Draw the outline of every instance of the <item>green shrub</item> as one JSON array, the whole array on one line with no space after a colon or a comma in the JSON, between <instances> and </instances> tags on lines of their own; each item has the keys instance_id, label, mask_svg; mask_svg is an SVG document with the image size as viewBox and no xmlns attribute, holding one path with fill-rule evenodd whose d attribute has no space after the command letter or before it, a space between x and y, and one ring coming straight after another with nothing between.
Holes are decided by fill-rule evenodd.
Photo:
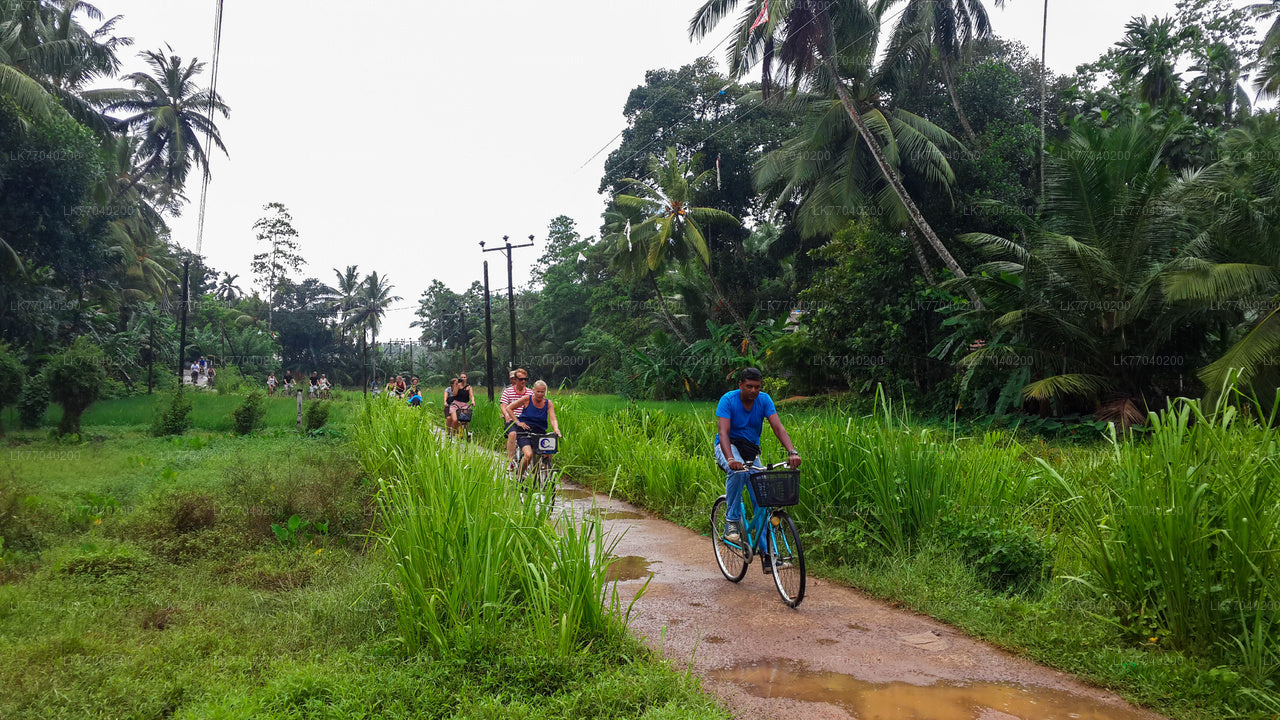
<instances>
[{"instance_id":1,"label":"green shrub","mask_svg":"<svg viewBox=\"0 0 1280 720\"><path fill-rule=\"evenodd\" d=\"M170 394L168 401L154 419L151 430L152 436L180 435L192 427L192 420L190 415L193 405L191 399L187 397L181 386L177 386Z\"/></svg>"},{"instance_id":2,"label":"green shrub","mask_svg":"<svg viewBox=\"0 0 1280 720\"><path fill-rule=\"evenodd\" d=\"M1051 571L1052 550L1046 542L1038 538L1029 527L1000 528L992 525L990 518L974 518L949 526L942 533L958 551L963 561L973 569L976 576L986 587L996 592L1008 594L1035 590Z\"/></svg>"},{"instance_id":3,"label":"green shrub","mask_svg":"<svg viewBox=\"0 0 1280 720\"><path fill-rule=\"evenodd\" d=\"M87 576L100 580L112 577L121 577L132 578L152 567L155 563L150 557L133 545L113 542L100 547L92 543L85 543L65 557L59 559L55 564L56 571L64 575Z\"/></svg>"},{"instance_id":4,"label":"green shrub","mask_svg":"<svg viewBox=\"0 0 1280 720\"><path fill-rule=\"evenodd\" d=\"M34 551L39 549L41 542L41 520L38 499L29 495L11 481L0 479L0 550Z\"/></svg>"},{"instance_id":5,"label":"green shrub","mask_svg":"<svg viewBox=\"0 0 1280 720\"><path fill-rule=\"evenodd\" d=\"M214 386L216 391L220 394L239 394L247 390L258 386L243 375L238 367L234 365L227 365L217 370Z\"/></svg>"},{"instance_id":6,"label":"green shrub","mask_svg":"<svg viewBox=\"0 0 1280 720\"><path fill-rule=\"evenodd\" d=\"M775 400L780 400L786 397L789 392L789 382L786 378L774 377L766 377L763 382L763 391Z\"/></svg>"},{"instance_id":7,"label":"green shrub","mask_svg":"<svg viewBox=\"0 0 1280 720\"><path fill-rule=\"evenodd\" d=\"M98 400L111 400L123 398L131 396L131 390L124 382L109 377L103 382L98 395Z\"/></svg>"},{"instance_id":8,"label":"green shrub","mask_svg":"<svg viewBox=\"0 0 1280 720\"><path fill-rule=\"evenodd\" d=\"M312 432L324 426L327 421L330 410L330 403L317 400L310 403L307 408L304 415L305 431Z\"/></svg>"},{"instance_id":9,"label":"green shrub","mask_svg":"<svg viewBox=\"0 0 1280 720\"><path fill-rule=\"evenodd\" d=\"M0 409L12 404L18 400L23 388L23 382L26 372L20 361L11 353L7 344L0 342ZM0 424L0 437L4 436L3 427Z\"/></svg>"},{"instance_id":10,"label":"green shrub","mask_svg":"<svg viewBox=\"0 0 1280 720\"><path fill-rule=\"evenodd\" d=\"M28 378L18 399L19 423L22 428L29 429L39 428L42 423L50 402L50 393L47 383L42 376Z\"/></svg>"},{"instance_id":11,"label":"green shrub","mask_svg":"<svg viewBox=\"0 0 1280 720\"><path fill-rule=\"evenodd\" d=\"M255 390L249 394L241 404L233 412L234 426L236 434L244 435L252 433L259 426L266 413L264 393Z\"/></svg>"},{"instance_id":12,"label":"green shrub","mask_svg":"<svg viewBox=\"0 0 1280 720\"><path fill-rule=\"evenodd\" d=\"M98 398L107 378L102 350L82 335L67 349L52 358L44 370L43 375L48 385L52 400L63 407L63 415L57 430L59 435L79 434L80 428L80 419L84 411Z\"/></svg>"}]
</instances>

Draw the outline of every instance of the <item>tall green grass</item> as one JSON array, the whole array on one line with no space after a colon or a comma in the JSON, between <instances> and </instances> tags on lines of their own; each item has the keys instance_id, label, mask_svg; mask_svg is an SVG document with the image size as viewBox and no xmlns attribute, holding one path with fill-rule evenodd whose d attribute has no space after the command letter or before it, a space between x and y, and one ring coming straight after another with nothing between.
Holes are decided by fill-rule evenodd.
<instances>
[{"instance_id":1,"label":"tall green grass","mask_svg":"<svg viewBox=\"0 0 1280 720\"><path fill-rule=\"evenodd\" d=\"M442 439L435 415L399 404L374 401L365 404L352 439L366 471L380 483L378 498L383 528L379 539L395 562L392 588L398 604L401 638L409 652L425 645L443 652L458 635L475 631L500 633L508 623L528 624L548 650L563 656L625 626L625 613L615 592L610 594L604 578L612 543L606 540L597 517L563 518L553 525L549 496L524 498L499 470L493 453Z\"/></svg>"},{"instance_id":2,"label":"tall green grass","mask_svg":"<svg viewBox=\"0 0 1280 720\"><path fill-rule=\"evenodd\" d=\"M1075 540L1089 572L1077 580L1094 588L1114 604L1117 618L1129 629L1194 653L1238 663L1258 680L1273 674L1280 658L1280 582L1280 470L1277 466L1277 437L1275 428L1241 416L1228 407L1207 415L1195 401L1180 400L1167 411L1150 417L1148 437L1138 440L1113 440L1109 462L1086 473L1062 472L1041 461L1044 468L1068 494Z\"/></svg>"}]
</instances>

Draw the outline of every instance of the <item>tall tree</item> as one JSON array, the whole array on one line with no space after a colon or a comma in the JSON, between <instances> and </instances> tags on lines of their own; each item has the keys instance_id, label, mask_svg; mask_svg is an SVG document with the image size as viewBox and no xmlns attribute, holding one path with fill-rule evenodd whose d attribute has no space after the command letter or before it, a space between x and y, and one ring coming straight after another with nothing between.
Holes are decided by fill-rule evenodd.
<instances>
[{"instance_id":1,"label":"tall tree","mask_svg":"<svg viewBox=\"0 0 1280 720\"><path fill-rule=\"evenodd\" d=\"M818 92L834 92L871 153L878 168L901 203L913 225L954 276L964 278L966 273L936 234L908 192L882 144L883 121L873 113L869 122L863 110L875 110L874 104L880 96L876 83L884 77L883 65L876 65L881 23L887 4L877 2L874 8L864 0L833 2L826 0L795 0L770 7L760 0L753 0L748 12L740 16L728 48L730 74L742 78L758 60L762 65L762 83L766 89L772 85L772 68L775 60L794 90L805 80ZM688 23L691 37L702 38L739 4L737 0L707 0ZM765 20L757 25L754 19L763 14ZM899 58L887 58L885 62L895 63ZM973 295L975 305L981 301Z\"/></svg>"},{"instance_id":2,"label":"tall tree","mask_svg":"<svg viewBox=\"0 0 1280 720\"><path fill-rule=\"evenodd\" d=\"M639 225L632 227L627 243L636 242L642 247L649 271L654 271L670 259L678 261L695 260L705 271L719 302L739 325L743 325L742 317L721 290L711 270L711 257L705 228L714 223L738 225L740 220L721 210L695 205L698 193L714 179L714 172L709 170L697 175L690 171L690 162L680 162L677 148L669 147L663 158L651 157L648 176L644 179L627 178L622 181L630 187L634 195L620 194L614 198L620 208L638 213L642 219Z\"/></svg>"},{"instance_id":3,"label":"tall tree","mask_svg":"<svg viewBox=\"0 0 1280 720\"><path fill-rule=\"evenodd\" d=\"M1271 24L1258 51L1258 57L1255 66L1258 71L1254 79L1255 89L1262 95L1273 96L1280 92L1280 0L1269 0L1250 5L1248 9L1256 19L1263 21L1272 20Z\"/></svg>"},{"instance_id":4,"label":"tall tree","mask_svg":"<svg viewBox=\"0 0 1280 720\"><path fill-rule=\"evenodd\" d=\"M364 372L368 371L368 359L365 335L367 331L371 338L370 342L376 349L376 335L387 308L391 303L401 300L400 296L391 295L393 287L385 276L381 276L375 271L367 276L362 283L355 307L347 317L347 327L359 329ZM369 380L368 374L362 377L362 386L367 391Z\"/></svg>"},{"instance_id":5,"label":"tall tree","mask_svg":"<svg viewBox=\"0 0 1280 720\"><path fill-rule=\"evenodd\" d=\"M1268 113L1226 134L1222 159L1183 181L1175 201L1189 212L1200 233L1188 247L1186 255L1174 262L1164 288L1172 300L1206 305L1202 312L1216 319L1218 343L1230 346L1199 374L1213 397L1233 378L1262 397L1269 406L1280 384L1280 371L1274 359L1280 352L1280 304L1275 300L1280 292L1280 200L1275 191L1280 185L1280 121Z\"/></svg>"},{"instance_id":6,"label":"tall tree","mask_svg":"<svg viewBox=\"0 0 1280 720\"><path fill-rule=\"evenodd\" d=\"M976 147L977 137L962 107L956 92L955 74L975 41L987 39L991 34L990 20L983 0L902 0L906 3L894 32L893 45L912 44L912 34L923 32L930 41L927 59L936 58L942 70L945 87L965 136L971 148ZM1003 8L1006 0L993 0L995 7Z\"/></svg>"},{"instance_id":7,"label":"tall tree","mask_svg":"<svg viewBox=\"0 0 1280 720\"><path fill-rule=\"evenodd\" d=\"M333 269L337 282L334 287L335 293L335 308L337 315L339 337L345 341L347 326L346 321L349 314L355 309L361 283L357 265L349 265L343 270Z\"/></svg>"},{"instance_id":8,"label":"tall tree","mask_svg":"<svg viewBox=\"0 0 1280 720\"><path fill-rule=\"evenodd\" d=\"M227 152L212 116L216 114L229 118L229 108L216 93L196 85L196 78L206 65L194 58L186 63L169 48L169 55L156 51L145 51L142 55L154 73L136 72L123 77L134 85L133 89L91 91L84 94L91 100L102 104L106 110L128 113L121 121L124 127L139 134L140 141L137 147L136 168L117 191L122 195L154 172L165 196L179 194L192 167L208 171L209 160L204 143L206 139L223 152Z\"/></svg>"},{"instance_id":9,"label":"tall tree","mask_svg":"<svg viewBox=\"0 0 1280 720\"><path fill-rule=\"evenodd\" d=\"M133 42L128 38L118 38L112 34L119 15L106 21L93 32L83 26L81 18L102 22L104 15L94 6L80 0L0 0L0 96L10 97L27 114L41 119L68 112L103 135L108 130L107 122L83 101L78 92L93 79L113 76L120 66L115 51Z\"/></svg>"},{"instance_id":10,"label":"tall tree","mask_svg":"<svg viewBox=\"0 0 1280 720\"><path fill-rule=\"evenodd\" d=\"M268 307L268 330L271 330L271 313L277 288L291 270L296 272L306 263L300 252L297 239L299 234L292 224L292 217L282 203L272 202L263 206L268 214L255 222L253 227L257 232L257 242L266 244L266 250L253 256L251 270L264 290Z\"/></svg>"},{"instance_id":11,"label":"tall tree","mask_svg":"<svg viewBox=\"0 0 1280 720\"><path fill-rule=\"evenodd\" d=\"M223 272L222 277L217 286L214 292L215 296L221 300L229 303L234 301L244 294L242 289L235 283L238 278L238 274L232 274L228 272Z\"/></svg>"},{"instance_id":12,"label":"tall tree","mask_svg":"<svg viewBox=\"0 0 1280 720\"><path fill-rule=\"evenodd\" d=\"M1172 17L1155 17L1149 20L1145 15L1130 20L1126 25L1125 35L1117 45L1117 54L1120 61L1119 70L1122 80L1136 82L1138 97L1153 106L1166 106L1179 96L1179 76L1175 68L1183 46L1195 34L1188 28L1178 28Z\"/></svg>"}]
</instances>

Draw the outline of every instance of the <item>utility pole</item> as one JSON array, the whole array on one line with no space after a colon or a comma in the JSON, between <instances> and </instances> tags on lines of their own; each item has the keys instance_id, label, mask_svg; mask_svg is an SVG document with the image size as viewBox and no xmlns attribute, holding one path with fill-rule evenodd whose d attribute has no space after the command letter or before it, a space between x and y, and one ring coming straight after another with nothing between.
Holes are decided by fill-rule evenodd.
<instances>
[{"instance_id":1,"label":"utility pole","mask_svg":"<svg viewBox=\"0 0 1280 720\"><path fill-rule=\"evenodd\" d=\"M467 362L467 350L468 338L466 326L466 313L467 309L464 305L459 308L459 318L461 327L462 341L462 372L465 373L468 371Z\"/></svg>"},{"instance_id":2,"label":"utility pole","mask_svg":"<svg viewBox=\"0 0 1280 720\"><path fill-rule=\"evenodd\" d=\"M492 339L491 304L490 300L488 264L487 259L483 264L484 269L485 309L486 364L486 377L488 389L488 398L491 403L494 399L494 373Z\"/></svg>"},{"instance_id":3,"label":"utility pole","mask_svg":"<svg viewBox=\"0 0 1280 720\"><path fill-rule=\"evenodd\" d=\"M183 360L185 352L187 309L189 298L189 272L190 260L185 260L183 264L184 270L183 283L182 302L180 312L180 340L177 360L179 388L182 386L184 373Z\"/></svg>"},{"instance_id":4,"label":"utility pole","mask_svg":"<svg viewBox=\"0 0 1280 720\"><path fill-rule=\"evenodd\" d=\"M510 334L510 357L509 364L512 369L517 366L516 349L516 321L514 301L514 290L512 250L525 247L533 247L534 235L528 235L530 242L520 245L512 245L508 236L503 235L504 246L488 249L484 248L484 241L479 242L483 252L500 251L506 254L508 269L508 287Z\"/></svg>"},{"instance_id":5,"label":"utility pole","mask_svg":"<svg viewBox=\"0 0 1280 720\"><path fill-rule=\"evenodd\" d=\"M148 373L148 395L152 394L154 386L153 375L153 371L155 351L155 314L153 310L150 314L150 330L147 351Z\"/></svg>"}]
</instances>

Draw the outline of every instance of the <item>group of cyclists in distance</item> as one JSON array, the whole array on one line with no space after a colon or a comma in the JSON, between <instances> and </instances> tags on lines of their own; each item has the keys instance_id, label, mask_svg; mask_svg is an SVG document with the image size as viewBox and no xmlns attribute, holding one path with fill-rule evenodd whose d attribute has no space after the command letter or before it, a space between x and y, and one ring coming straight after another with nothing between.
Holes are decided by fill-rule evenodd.
<instances>
[{"instance_id":1,"label":"group of cyclists in distance","mask_svg":"<svg viewBox=\"0 0 1280 720\"><path fill-rule=\"evenodd\" d=\"M737 389L722 394L715 411L717 430L713 450L715 461L726 474L726 498L742 497L749 469L761 468L760 445L764 422L768 422L772 431L788 454L787 465L794 470L800 467L801 459L778 415L773 399L763 391L763 375L758 369L748 368L740 372ZM548 396L546 381L538 380L528 387L529 374L523 367L509 372L510 384L501 392L500 407L505 424L507 469L522 477L532 460L534 437L551 433L562 436L553 401ZM466 372L451 379L443 394L443 409L448 429L456 433L462 424L469 422L475 405L475 395ZM409 398L411 404L421 405L421 393L417 376L406 383L401 375L389 381L385 392L389 397ZM736 541L745 533L737 504L732 503L728 506L726 540Z\"/></svg>"},{"instance_id":2,"label":"group of cyclists in distance","mask_svg":"<svg viewBox=\"0 0 1280 720\"><path fill-rule=\"evenodd\" d=\"M748 478L753 472L768 469L762 464L760 442L766 421L787 455L786 461L773 466L799 470L801 458L780 418L772 398L763 391L763 375L757 368L746 368L740 372L736 389L726 392L720 397L715 410L716 430L711 454L725 475L725 498L729 498L723 518L723 540L738 546L757 546L755 520L749 531L741 500L748 489ZM553 434L558 438L563 435L546 381L538 380L529 386L529 373L522 367L509 372L510 384L502 390L499 407L505 424L507 472L522 479L533 463L538 437ZM463 437L477 401L465 371L450 380L443 394L443 410L449 434ZM423 402L417 376L406 383L400 375L387 383L386 397L408 399L410 405L418 406ZM761 560L767 574L775 567L792 567L782 556L771 560L768 547L760 547ZM802 580L799 595L783 594L793 608L804 594ZM780 593L784 582L779 580ZM750 497L754 505L754 491Z\"/></svg>"}]
</instances>

